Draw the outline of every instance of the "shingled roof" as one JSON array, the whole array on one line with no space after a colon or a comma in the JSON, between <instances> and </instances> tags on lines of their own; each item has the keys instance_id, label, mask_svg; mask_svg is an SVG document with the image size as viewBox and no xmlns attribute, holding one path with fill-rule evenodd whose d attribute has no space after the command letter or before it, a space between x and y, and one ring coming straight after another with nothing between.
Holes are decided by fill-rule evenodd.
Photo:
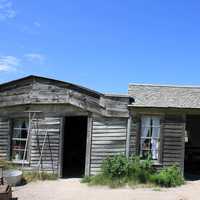
<instances>
[{"instance_id":1,"label":"shingled roof","mask_svg":"<svg viewBox=\"0 0 200 200\"><path fill-rule=\"evenodd\" d=\"M128 92L130 96L134 98L135 102L132 103L132 106L137 107L145 107L176 108L200 108L200 87L190 86L171 86L153 85L135 84L131 84L130 83Z\"/></svg>"}]
</instances>

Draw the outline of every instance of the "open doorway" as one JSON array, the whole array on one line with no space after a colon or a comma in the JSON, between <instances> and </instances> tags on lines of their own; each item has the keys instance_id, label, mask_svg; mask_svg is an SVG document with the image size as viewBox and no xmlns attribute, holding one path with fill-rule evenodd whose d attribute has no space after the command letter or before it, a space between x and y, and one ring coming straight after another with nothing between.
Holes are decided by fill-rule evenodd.
<instances>
[{"instance_id":1,"label":"open doorway","mask_svg":"<svg viewBox=\"0 0 200 200\"><path fill-rule=\"evenodd\" d=\"M188 115L186 120L186 124L185 143L185 161L184 165L185 173L186 178L193 179L200 178L200 115Z\"/></svg>"},{"instance_id":2,"label":"open doorway","mask_svg":"<svg viewBox=\"0 0 200 200\"><path fill-rule=\"evenodd\" d=\"M80 177L84 175L85 165L86 144L87 132L87 117L80 116L76 116L74 117L67 117L65 118L64 137L63 166L63 177Z\"/></svg>"}]
</instances>

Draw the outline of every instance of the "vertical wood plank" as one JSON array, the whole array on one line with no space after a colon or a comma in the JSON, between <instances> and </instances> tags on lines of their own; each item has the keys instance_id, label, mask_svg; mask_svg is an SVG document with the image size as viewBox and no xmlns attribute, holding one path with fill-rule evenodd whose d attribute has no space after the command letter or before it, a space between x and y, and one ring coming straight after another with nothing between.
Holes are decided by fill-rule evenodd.
<instances>
[{"instance_id":1,"label":"vertical wood plank","mask_svg":"<svg viewBox=\"0 0 200 200\"><path fill-rule=\"evenodd\" d=\"M62 118L61 119L60 134L60 140L59 147L60 145L59 152L59 156L58 171L58 175L60 178L63 177L63 158L64 154L63 156L64 152L64 139L65 129L64 131L65 123L65 117L64 117Z\"/></svg>"},{"instance_id":2,"label":"vertical wood plank","mask_svg":"<svg viewBox=\"0 0 200 200\"><path fill-rule=\"evenodd\" d=\"M10 118L9 122L9 126L8 141L8 154L7 159L10 160L11 160L11 147L12 149L11 144L12 137L13 127L13 122Z\"/></svg>"},{"instance_id":3,"label":"vertical wood plank","mask_svg":"<svg viewBox=\"0 0 200 200\"><path fill-rule=\"evenodd\" d=\"M130 137L131 129L132 117L130 116L127 121L127 130L126 145L126 156L129 157L130 153L129 155L130 145Z\"/></svg>"},{"instance_id":4,"label":"vertical wood plank","mask_svg":"<svg viewBox=\"0 0 200 200\"><path fill-rule=\"evenodd\" d=\"M85 165L85 176L89 176L90 174L90 168L91 152L91 144L92 128L93 120L91 115L91 113L88 117L87 133L86 149Z\"/></svg>"},{"instance_id":5,"label":"vertical wood plank","mask_svg":"<svg viewBox=\"0 0 200 200\"><path fill-rule=\"evenodd\" d=\"M182 146L183 144L182 150L183 148L182 155L182 161L181 166L183 174L184 172L184 168L185 154L185 138L186 124L186 120L184 115L184 123L182 129L183 127L182 131L183 135L182 133Z\"/></svg>"},{"instance_id":6,"label":"vertical wood plank","mask_svg":"<svg viewBox=\"0 0 200 200\"><path fill-rule=\"evenodd\" d=\"M164 148L163 150L164 146L163 143L164 145L164 126L163 128L164 121L164 117L161 117L160 126L160 138L159 153L159 159L158 159L160 164L161 163L163 162L163 156Z\"/></svg>"}]
</instances>

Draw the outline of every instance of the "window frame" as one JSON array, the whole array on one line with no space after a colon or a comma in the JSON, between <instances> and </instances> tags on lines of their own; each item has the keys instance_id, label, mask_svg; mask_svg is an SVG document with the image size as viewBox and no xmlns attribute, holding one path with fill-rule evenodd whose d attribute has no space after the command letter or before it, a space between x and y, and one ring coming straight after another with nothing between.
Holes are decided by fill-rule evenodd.
<instances>
[{"instance_id":1,"label":"window frame","mask_svg":"<svg viewBox=\"0 0 200 200\"><path fill-rule=\"evenodd\" d=\"M10 141L11 139L10 152L10 158L11 162L18 164L23 164L21 163L28 164L30 163L30 152L29 145L30 141L28 141L27 146L26 154L27 154L25 159L23 163L23 158L19 160L14 159L13 157L13 153L14 151L18 152L22 151L23 152L25 151L25 147L22 149L14 149L13 146L13 141L23 141L25 142L27 140L29 127L29 119L26 117L19 117L21 118L16 118L12 119L11 136ZM26 138L22 138L14 137L13 138L15 130L27 130L27 134ZM27 123L27 127L25 128L23 128L15 127L15 121L18 121L23 120Z\"/></svg>"},{"instance_id":2,"label":"window frame","mask_svg":"<svg viewBox=\"0 0 200 200\"><path fill-rule=\"evenodd\" d=\"M159 124L161 125L157 126L149 125L151 126L146 126L144 127L150 128L151 128L151 136L152 134L152 128L159 128L159 137L154 137L159 140L159 145L157 149L158 153L158 158L156 159L152 159L154 163L154 164L158 164L160 165L162 161L162 151L163 137L162 132L163 126L162 124L163 116L158 114L142 114L144 115L140 115L140 121L139 136L138 141L139 145L137 146L139 146L138 153L141 159L143 160L147 159L141 156L141 140L142 138L145 139L145 138L150 140L152 139L152 135L151 137L142 137L142 128L143 130L142 118L147 117L147 118L149 117L152 121L152 118L156 118L159 119L160 123ZM152 152L152 149L148 149L148 151Z\"/></svg>"}]
</instances>

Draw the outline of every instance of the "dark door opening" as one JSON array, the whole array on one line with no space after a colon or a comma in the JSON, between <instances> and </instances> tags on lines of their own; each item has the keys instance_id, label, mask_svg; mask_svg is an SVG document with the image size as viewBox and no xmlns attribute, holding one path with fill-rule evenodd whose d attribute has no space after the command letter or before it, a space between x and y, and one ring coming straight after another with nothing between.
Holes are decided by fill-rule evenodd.
<instances>
[{"instance_id":1,"label":"dark door opening","mask_svg":"<svg viewBox=\"0 0 200 200\"><path fill-rule=\"evenodd\" d=\"M199 179L200 177L200 115L188 115L187 118L186 123L185 142L185 159L184 166L185 174L186 178L193 179Z\"/></svg>"},{"instance_id":2,"label":"dark door opening","mask_svg":"<svg viewBox=\"0 0 200 200\"><path fill-rule=\"evenodd\" d=\"M67 117L65 118L64 137L64 141L63 162L63 177L80 177L84 175L85 165L86 144L87 132L87 117L78 116L75 117Z\"/></svg>"}]
</instances>

